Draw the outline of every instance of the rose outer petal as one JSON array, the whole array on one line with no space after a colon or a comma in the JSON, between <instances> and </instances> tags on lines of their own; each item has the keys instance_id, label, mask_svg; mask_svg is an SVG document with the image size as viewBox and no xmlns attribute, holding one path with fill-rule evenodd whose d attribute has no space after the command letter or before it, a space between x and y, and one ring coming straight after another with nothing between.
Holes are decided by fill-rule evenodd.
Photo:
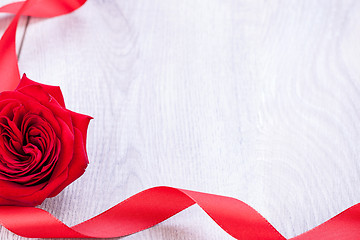
<instances>
[{"instance_id":1,"label":"rose outer petal","mask_svg":"<svg viewBox=\"0 0 360 240\"><path fill-rule=\"evenodd\" d=\"M72 160L74 155L74 150L75 138L74 134L65 123L60 118L58 121L61 126L62 132L61 131L61 136L58 136L61 142L61 149L58 161L57 162L55 168L49 181L49 182L58 177L68 166Z\"/></svg>"},{"instance_id":2,"label":"rose outer petal","mask_svg":"<svg viewBox=\"0 0 360 240\"><path fill-rule=\"evenodd\" d=\"M92 117L82 114L74 112L70 110L69 110L74 127L75 128L77 128L81 132L83 139L84 146L86 147L87 133L89 123L91 119L93 119Z\"/></svg>"},{"instance_id":3,"label":"rose outer petal","mask_svg":"<svg viewBox=\"0 0 360 240\"><path fill-rule=\"evenodd\" d=\"M63 189L74 181L78 178L84 173L86 168L88 164L88 160L86 152L86 146L83 141L83 137L81 132L79 129L75 128L75 139L74 152L73 159L70 163L68 167L68 178L56 189L49 195L49 197L53 197L60 193Z\"/></svg>"},{"instance_id":4,"label":"rose outer petal","mask_svg":"<svg viewBox=\"0 0 360 240\"><path fill-rule=\"evenodd\" d=\"M63 107L65 108L65 104L64 100L60 87L43 84L38 83L27 78L26 74L24 74L17 88L16 87L16 91L19 90L24 87L31 85L38 85L44 88L45 91L55 98L58 103ZM37 96L32 96L35 97Z\"/></svg>"},{"instance_id":5,"label":"rose outer petal","mask_svg":"<svg viewBox=\"0 0 360 240\"><path fill-rule=\"evenodd\" d=\"M0 180L0 198L9 199L7 200L17 199L31 195L41 190L45 185L45 183L33 186L29 186L25 187L16 183L11 182L2 180ZM0 201L0 205L2 205L1 203Z\"/></svg>"},{"instance_id":6,"label":"rose outer petal","mask_svg":"<svg viewBox=\"0 0 360 240\"><path fill-rule=\"evenodd\" d=\"M38 185L24 188L24 187L20 185L16 186L11 186L7 183L3 184L0 181L0 193L4 190L8 192L6 196L0 195L0 206L3 205L29 206L35 206L41 204L54 190L58 186L65 181L69 176L65 173L56 178L50 183L49 183L44 187L45 184ZM24 192L29 193L26 195L20 194ZM9 191L14 195L9 196Z\"/></svg>"},{"instance_id":7,"label":"rose outer petal","mask_svg":"<svg viewBox=\"0 0 360 240\"><path fill-rule=\"evenodd\" d=\"M45 90L41 85L28 85L16 91L23 94L28 97L36 99L37 101L45 107L49 109L54 115L59 117L63 119L70 128L71 130L72 128L72 124L71 117L68 110L63 107L48 93Z\"/></svg>"}]
</instances>

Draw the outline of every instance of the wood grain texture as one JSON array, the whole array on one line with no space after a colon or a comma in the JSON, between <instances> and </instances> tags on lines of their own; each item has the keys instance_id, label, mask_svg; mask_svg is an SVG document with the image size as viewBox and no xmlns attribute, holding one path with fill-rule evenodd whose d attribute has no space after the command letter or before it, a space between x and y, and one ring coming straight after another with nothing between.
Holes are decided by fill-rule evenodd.
<instances>
[{"instance_id":1,"label":"wood grain texture","mask_svg":"<svg viewBox=\"0 0 360 240\"><path fill-rule=\"evenodd\" d=\"M286 237L292 237L320 224L348 207L360 201L360 192L357 187L360 182L360 78L360 2L355 0L289 1L203 0L167 1L124 0L114 1L89 0L83 8L70 15L47 20L31 19L27 29L20 59L20 69L34 80L53 85L61 85L68 108L94 116L88 134L88 149L90 164L85 174L57 197L45 201L41 206L69 225L75 224L94 216L128 197L148 187L165 185L231 196L245 201L256 209L265 217ZM151 229L125 239L232 239L203 212L195 206ZM0 239L22 239L1 228Z\"/></svg>"}]
</instances>

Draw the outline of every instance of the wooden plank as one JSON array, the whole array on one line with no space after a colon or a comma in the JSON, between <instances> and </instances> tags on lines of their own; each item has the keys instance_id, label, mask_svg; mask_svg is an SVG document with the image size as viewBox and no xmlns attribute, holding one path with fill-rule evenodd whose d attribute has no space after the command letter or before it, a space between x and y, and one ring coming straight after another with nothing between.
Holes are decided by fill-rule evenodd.
<instances>
[{"instance_id":1,"label":"wooden plank","mask_svg":"<svg viewBox=\"0 0 360 240\"><path fill-rule=\"evenodd\" d=\"M90 164L84 176L55 198L49 199L41 206L71 226L95 215L137 192L152 186L166 185L232 196L248 203L260 212L286 237L292 237L314 227L355 203L360 202L360 192L356 190L360 180L360 140L359 109L357 105L360 100L359 38L360 3L356 1L216 1L108 1L92 0L78 11L70 15L48 20L31 19L24 42L20 63L21 70L34 80L62 87L68 108L94 116L89 130L88 145ZM197 207L193 207L164 223L126 239L231 239ZM1 228L0 239L21 239Z\"/></svg>"}]
</instances>

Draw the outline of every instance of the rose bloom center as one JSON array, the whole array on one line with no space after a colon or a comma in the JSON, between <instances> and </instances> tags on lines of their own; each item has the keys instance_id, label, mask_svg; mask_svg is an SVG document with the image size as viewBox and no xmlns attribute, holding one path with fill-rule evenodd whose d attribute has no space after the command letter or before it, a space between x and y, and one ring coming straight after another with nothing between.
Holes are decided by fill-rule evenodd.
<instances>
[{"instance_id":1,"label":"rose bloom center","mask_svg":"<svg viewBox=\"0 0 360 240\"><path fill-rule=\"evenodd\" d=\"M22 185L29 186L37 185L45 182L49 180L59 157L60 147L60 141L49 123L41 116L27 111L21 103L10 110L6 115L0 116L0 179Z\"/></svg>"}]
</instances>

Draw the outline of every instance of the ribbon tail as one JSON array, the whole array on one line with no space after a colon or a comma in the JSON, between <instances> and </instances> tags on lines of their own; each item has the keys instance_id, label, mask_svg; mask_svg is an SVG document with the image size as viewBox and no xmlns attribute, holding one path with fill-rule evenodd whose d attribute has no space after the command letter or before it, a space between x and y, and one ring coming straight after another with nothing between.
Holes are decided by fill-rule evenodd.
<instances>
[{"instance_id":1,"label":"ribbon tail","mask_svg":"<svg viewBox=\"0 0 360 240\"><path fill-rule=\"evenodd\" d=\"M110 209L91 219L72 227L68 227L47 212L38 208L7 206L0 207L0 223L9 230L23 237L38 238L110 238L126 236L151 227L167 219L181 211L196 203L225 231L236 239L247 240L286 240L283 236L264 218L252 208L243 202L233 198L191 191L168 187L155 187L139 193L122 202Z\"/></svg>"},{"instance_id":2,"label":"ribbon tail","mask_svg":"<svg viewBox=\"0 0 360 240\"><path fill-rule=\"evenodd\" d=\"M355 240L360 239L360 203L355 205L340 213L334 217L322 224L308 231L293 238L288 240L315 240L319 239L324 240Z\"/></svg>"}]
</instances>

